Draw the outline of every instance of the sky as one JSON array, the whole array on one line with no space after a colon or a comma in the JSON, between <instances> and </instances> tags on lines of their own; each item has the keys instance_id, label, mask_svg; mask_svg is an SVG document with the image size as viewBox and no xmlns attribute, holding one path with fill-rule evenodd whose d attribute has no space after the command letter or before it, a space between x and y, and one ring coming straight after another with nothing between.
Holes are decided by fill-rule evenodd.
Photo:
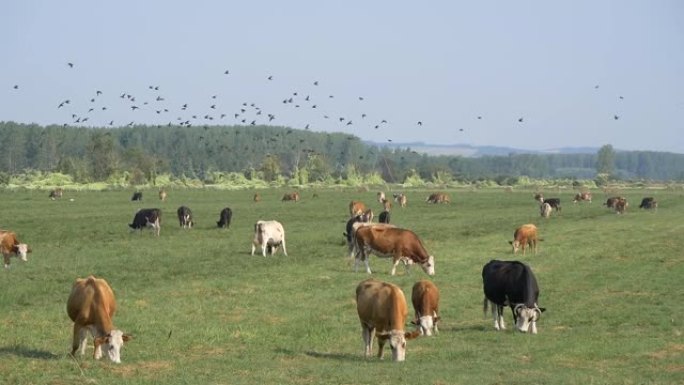
<instances>
[{"instance_id":1,"label":"sky","mask_svg":"<svg viewBox=\"0 0 684 385\"><path fill-rule=\"evenodd\" d=\"M99 127L116 127L135 124L235 125L267 124L323 132L345 132L369 141L403 143L460 144L546 150L564 147L599 147L608 143L619 150L645 150L684 153L684 2L678 0L466 1L253 1L163 0L73 1L5 0L0 7L0 121Z\"/></svg>"}]
</instances>

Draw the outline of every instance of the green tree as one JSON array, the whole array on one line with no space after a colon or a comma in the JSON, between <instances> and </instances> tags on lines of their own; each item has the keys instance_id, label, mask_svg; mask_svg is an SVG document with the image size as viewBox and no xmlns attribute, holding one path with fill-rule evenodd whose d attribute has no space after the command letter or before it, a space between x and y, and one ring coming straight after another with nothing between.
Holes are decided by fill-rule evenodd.
<instances>
[{"instance_id":1,"label":"green tree","mask_svg":"<svg viewBox=\"0 0 684 385\"><path fill-rule=\"evenodd\" d=\"M114 140L110 132L105 132L97 131L92 133L90 142L88 148L88 158L89 158L92 171L92 176L97 180L105 180L119 169L119 158L116 149Z\"/></svg>"},{"instance_id":2,"label":"green tree","mask_svg":"<svg viewBox=\"0 0 684 385\"><path fill-rule=\"evenodd\" d=\"M264 180L269 182L277 180L278 176L280 175L281 167L279 158L276 155L268 154L263 158L260 170L263 174Z\"/></svg>"},{"instance_id":3,"label":"green tree","mask_svg":"<svg viewBox=\"0 0 684 385\"><path fill-rule=\"evenodd\" d=\"M608 144L601 147L597 153L596 168L598 174L612 174L614 170L615 162L615 152L612 145Z\"/></svg>"}]
</instances>

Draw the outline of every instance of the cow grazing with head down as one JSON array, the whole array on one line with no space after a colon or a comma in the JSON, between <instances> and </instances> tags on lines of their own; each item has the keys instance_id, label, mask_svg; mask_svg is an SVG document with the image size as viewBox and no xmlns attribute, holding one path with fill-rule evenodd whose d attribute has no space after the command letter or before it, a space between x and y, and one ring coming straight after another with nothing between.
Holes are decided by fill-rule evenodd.
<instances>
[{"instance_id":1,"label":"cow grazing with head down","mask_svg":"<svg viewBox=\"0 0 684 385\"><path fill-rule=\"evenodd\" d=\"M382 212L381 212L379 216L379 223L388 224L390 223L390 212L386 210Z\"/></svg>"},{"instance_id":2,"label":"cow grazing with head down","mask_svg":"<svg viewBox=\"0 0 684 385\"><path fill-rule=\"evenodd\" d=\"M614 204L614 209L617 214L621 214L625 212L627 207L628 207L628 202L626 198L621 198L617 200Z\"/></svg>"},{"instance_id":3,"label":"cow grazing with head down","mask_svg":"<svg viewBox=\"0 0 684 385\"><path fill-rule=\"evenodd\" d=\"M388 341L391 349L393 361L404 361L406 353L406 341L420 336L420 330L405 333L404 329L408 314L408 308L405 297L401 289L396 285L372 279L368 279L359 283L356 289L356 296L357 312L361 324L364 343L364 353L367 358L372 354L373 337L378 338L378 357L382 360L384 353L384 345Z\"/></svg>"},{"instance_id":4,"label":"cow grazing with head down","mask_svg":"<svg viewBox=\"0 0 684 385\"><path fill-rule=\"evenodd\" d=\"M364 214L368 209L364 203L363 202L357 201L352 200L349 205L349 212L351 217Z\"/></svg>"},{"instance_id":5,"label":"cow grazing with head down","mask_svg":"<svg viewBox=\"0 0 684 385\"><path fill-rule=\"evenodd\" d=\"M192 212L190 208L186 206L180 206L177 210L177 214L179 222L180 227L185 229L189 229L193 227L194 223Z\"/></svg>"},{"instance_id":6,"label":"cow grazing with head down","mask_svg":"<svg viewBox=\"0 0 684 385\"><path fill-rule=\"evenodd\" d=\"M390 211L392 206L392 205L391 201L385 199L381 202L383 205L383 210L386 211Z\"/></svg>"},{"instance_id":7,"label":"cow grazing with head down","mask_svg":"<svg viewBox=\"0 0 684 385\"><path fill-rule=\"evenodd\" d=\"M300 200L300 196L299 192L291 192L293 193L288 193L284 194L281 201L292 201L296 203L297 202Z\"/></svg>"},{"instance_id":8,"label":"cow grazing with head down","mask_svg":"<svg viewBox=\"0 0 684 385\"><path fill-rule=\"evenodd\" d=\"M643 198L639 207L641 209L651 209L656 210L658 206L658 204L656 200L652 197L647 197Z\"/></svg>"},{"instance_id":9,"label":"cow grazing with head down","mask_svg":"<svg viewBox=\"0 0 684 385\"><path fill-rule=\"evenodd\" d=\"M545 202L540 205L540 213L543 218L549 218L551 214L553 209L549 203Z\"/></svg>"},{"instance_id":10,"label":"cow grazing with head down","mask_svg":"<svg viewBox=\"0 0 684 385\"><path fill-rule=\"evenodd\" d=\"M576 194L573 200L573 204L574 202L575 204L581 201L588 201L590 204L592 201L592 196L590 192L582 192Z\"/></svg>"},{"instance_id":11,"label":"cow grazing with head down","mask_svg":"<svg viewBox=\"0 0 684 385\"><path fill-rule=\"evenodd\" d=\"M353 235L356 243L356 255L354 269L356 272L360 260L364 261L367 273L371 274L368 260L371 253L375 254L380 257L393 257L391 275L395 275L397 265L401 262L403 262L407 271L410 265L414 263L418 263L426 273L431 276L435 274L435 265L434 256L428 254L418 236L410 230L397 228L390 225L375 225L371 226L360 226Z\"/></svg>"},{"instance_id":12,"label":"cow grazing with head down","mask_svg":"<svg viewBox=\"0 0 684 385\"><path fill-rule=\"evenodd\" d=\"M548 203L556 212L560 212L561 210L561 203L559 198L549 198L545 199L541 193L537 193L539 194L534 195L534 199L540 202L540 204Z\"/></svg>"},{"instance_id":13,"label":"cow grazing with head down","mask_svg":"<svg viewBox=\"0 0 684 385\"><path fill-rule=\"evenodd\" d=\"M515 229L514 235L514 240L509 242L512 246L514 255L521 248L524 256L525 254L527 246L531 247L535 255L537 251L537 242L541 239L538 239L537 228L534 224L525 224Z\"/></svg>"},{"instance_id":14,"label":"cow grazing with head down","mask_svg":"<svg viewBox=\"0 0 684 385\"><path fill-rule=\"evenodd\" d=\"M603 204L608 207L606 208L613 209L615 208L615 203L620 200L624 200L626 198L622 197L609 197L611 198L607 198L607 201Z\"/></svg>"},{"instance_id":15,"label":"cow grazing with head down","mask_svg":"<svg viewBox=\"0 0 684 385\"><path fill-rule=\"evenodd\" d=\"M32 252L31 248L26 244L20 242L17 237L14 231L0 230L0 252L3 256L5 269L10 267L10 257L17 257L23 261L27 261L27 254Z\"/></svg>"},{"instance_id":16,"label":"cow grazing with head down","mask_svg":"<svg viewBox=\"0 0 684 385\"><path fill-rule=\"evenodd\" d=\"M383 203L383 202L386 198L385 193L381 191L382 192L378 192L376 196L379 203Z\"/></svg>"},{"instance_id":17,"label":"cow grazing with head down","mask_svg":"<svg viewBox=\"0 0 684 385\"><path fill-rule=\"evenodd\" d=\"M259 193L255 193L253 197L253 201L256 203L261 201L261 197Z\"/></svg>"},{"instance_id":18,"label":"cow grazing with head down","mask_svg":"<svg viewBox=\"0 0 684 385\"><path fill-rule=\"evenodd\" d=\"M88 330L92 334L94 342L94 359L102 358L103 350L110 360L115 363L121 363L120 356L124 342L129 341L132 337L115 328L113 324L112 319L116 311L116 302L114 294L110 286L104 279L96 278L92 275L84 279L78 278L73 285L67 301L67 314L74 323L73 331L72 356L79 350L81 356L85 353Z\"/></svg>"},{"instance_id":19,"label":"cow grazing with head down","mask_svg":"<svg viewBox=\"0 0 684 385\"><path fill-rule=\"evenodd\" d=\"M144 194L140 191L135 191L132 196L131 201L142 201L143 195Z\"/></svg>"},{"instance_id":20,"label":"cow grazing with head down","mask_svg":"<svg viewBox=\"0 0 684 385\"><path fill-rule=\"evenodd\" d=\"M58 199L62 197L63 195L63 189L61 188L58 188L51 190L49 194L49 198L52 200Z\"/></svg>"},{"instance_id":21,"label":"cow grazing with head down","mask_svg":"<svg viewBox=\"0 0 684 385\"><path fill-rule=\"evenodd\" d=\"M153 229L156 235L159 236L160 232L161 213L160 209L156 208L150 209L141 209L137 211L133 219L133 223L129 224L132 230L141 230L147 227Z\"/></svg>"},{"instance_id":22,"label":"cow grazing with head down","mask_svg":"<svg viewBox=\"0 0 684 385\"><path fill-rule=\"evenodd\" d=\"M231 222L232 216L232 211L230 208L226 207L220 212L220 218L218 222L217 220L217 226L220 228L229 228Z\"/></svg>"},{"instance_id":23,"label":"cow grazing with head down","mask_svg":"<svg viewBox=\"0 0 684 385\"><path fill-rule=\"evenodd\" d=\"M402 193L397 193L399 194L393 194L393 195L395 202L399 204L401 208L405 208L407 205L407 199L406 195Z\"/></svg>"},{"instance_id":24,"label":"cow grazing with head down","mask_svg":"<svg viewBox=\"0 0 684 385\"><path fill-rule=\"evenodd\" d=\"M439 312L439 300L440 296L439 291L435 285L431 281L425 280L420 280L413 285L412 292L412 302L415 313L415 319L412 323L418 325L422 335L430 336L438 333L438 329L437 324L440 319Z\"/></svg>"},{"instance_id":25,"label":"cow grazing with head down","mask_svg":"<svg viewBox=\"0 0 684 385\"><path fill-rule=\"evenodd\" d=\"M510 306L517 329L522 332L537 333L536 323L545 309L538 306L539 288L535 277L530 267L518 261L504 261L492 260L483 267L482 273L484 294L483 308L486 316L488 304L491 303L495 330L502 330L506 328L503 317L503 306Z\"/></svg>"},{"instance_id":26,"label":"cow grazing with head down","mask_svg":"<svg viewBox=\"0 0 684 385\"><path fill-rule=\"evenodd\" d=\"M285 232L282 224L274 220L268 221L258 220L254 227L254 237L253 239L251 255L254 255L257 246L262 249L262 254L265 258L267 250L272 256L282 244L283 254L287 256L285 237Z\"/></svg>"},{"instance_id":27,"label":"cow grazing with head down","mask_svg":"<svg viewBox=\"0 0 684 385\"><path fill-rule=\"evenodd\" d=\"M450 198L448 194L439 192L441 193L434 193L429 196L426 200L426 202L435 204L442 203L450 203Z\"/></svg>"},{"instance_id":28,"label":"cow grazing with head down","mask_svg":"<svg viewBox=\"0 0 684 385\"><path fill-rule=\"evenodd\" d=\"M164 202L167 198L168 196L167 192L164 189L160 189L159 192L159 197L160 201Z\"/></svg>"}]
</instances>

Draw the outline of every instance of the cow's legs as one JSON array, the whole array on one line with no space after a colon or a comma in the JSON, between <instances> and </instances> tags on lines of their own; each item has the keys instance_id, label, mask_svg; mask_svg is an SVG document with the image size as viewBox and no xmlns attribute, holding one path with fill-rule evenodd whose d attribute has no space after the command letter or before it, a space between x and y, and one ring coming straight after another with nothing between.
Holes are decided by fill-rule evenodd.
<instances>
[{"instance_id":1,"label":"cow's legs","mask_svg":"<svg viewBox=\"0 0 684 385\"><path fill-rule=\"evenodd\" d=\"M401 259L396 257L393 259L393 263L391 271L391 275L394 276L396 273L396 268L399 263L400 263Z\"/></svg>"},{"instance_id":2,"label":"cow's legs","mask_svg":"<svg viewBox=\"0 0 684 385\"><path fill-rule=\"evenodd\" d=\"M503 306L502 306L492 303L492 313L494 320L494 326L496 330L504 330L506 329L504 320L503 311Z\"/></svg>"},{"instance_id":3,"label":"cow's legs","mask_svg":"<svg viewBox=\"0 0 684 385\"><path fill-rule=\"evenodd\" d=\"M282 238L282 243L283 253L286 257L287 255L285 239L285 236L283 233Z\"/></svg>"},{"instance_id":4,"label":"cow's legs","mask_svg":"<svg viewBox=\"0 0 684 385\"><path fill-rule=\"evenodd\" d=\"M368 274L372 274L372 272L369 265L369 259L370 255L364 255L364 262L366 267L366 271Z\"/></svg>"},{"instance_id":5,"label":"cow's legs","mask_svg":"<svg viewBox=\"0 0 684 385\"><path fill-rule=\"evenodd\" d=\"M530 324L529 331L530 332L533 334L537 334L537 332L536 321L532 321Z\"/></svg>"},{"instance_id":6,"label":"cow's legs","mask_svg":"<svg viewBox=\"0 0 684 385\"><path fill-rule=\"evenodd\" d=\"M252 246L251 255L253 256L255 252L256 248L256 247L253 242Z\"/></svg>"},{"instance_id":7,"label":"cow's legs","mask_svg":"<svg viewBox=\"0 0 684 385\"><path fill-rule=\"evenodd\" d=\"M5 268L9 268L10 266L10 254L4 254L3 252L4 262L4 266Z\"/></svg>"},{"instance_id":8,"label":"cow's legs","mask_svg":"<svg viewBox=\"0 0 684 385\"><path fill-rule=\"evenodd\" d=\"M389 339L383 338L379 338L378 341L378 355L377 357L382 360L384 357L384 348L385 342Z\"/></svg>"},{"instance_id":9,"label":"cow's legs","mask_svg":"<svg viewBox=\"0 0 684 385\"><path fill-rule=\"evenodd\" d=\"M263 242L261 246L262 248L262 256L266 257L267 242Z\"/></svg>"},{"instance_id":10,"label":"cow's legs","mask_svg":"<svg viewBox=\"0 0 684 385\"><path fill-rule=\"evenodd\" d=\"M362 336L364 340L364 344L365 350L364 355L367 357L371 355L372 353L372 346L373 340L375 333L375 329L373 328L369 328L364 325L362 325Z\"/></svg>"},{"instance_id":11,"label":"cow's legs","mask_svg":"<svg viewBox=\"0 0 684 385\"><path fill-rule=\"evenodd\" d=\"M88 331L87 328L81 326L74 322L73 332L73 336L72 349L71 355L73 355L78 351L81 356L85 354L87 334Z\"/></svg>"}]
</instances>

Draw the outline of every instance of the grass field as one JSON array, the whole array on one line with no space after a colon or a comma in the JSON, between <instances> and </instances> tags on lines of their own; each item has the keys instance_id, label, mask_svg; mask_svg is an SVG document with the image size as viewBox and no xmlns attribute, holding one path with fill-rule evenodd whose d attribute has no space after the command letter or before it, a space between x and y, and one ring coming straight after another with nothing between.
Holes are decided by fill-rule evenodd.
<instances>
[{"instance_id":1,"label":"grass field","mask_svg":"<svg viewBox=\"0 0 684 385\"><path fill-rule=\"evenodd\" d=\"M602 384L684 384L684 195L678 191L622 190L631 203L626 214L618 215L602 206L601 192L594 192L595 203L571 204L571 191L559 194L564 206L562 214L543 221L530 191L519 192L451 190L452 205L426 205L427 191L408 190L409 207L392 209L392 223L416 231L436 260L436 274L432 279L442 292L440 335L409 340L404 364L364 358L361 330L355 308L354 289L367 273L354 273L342 239L350 199L361 199L379 212L374 192L319 190L317 199L306 189L300 203L280 202L283 190L262 191L263 202L254 204L251 191L170 190L168 202L159 202L154 191L146 191L143 203L130 202L131 191L105 192L67 192L61 201L49 201L45 192L0 192L0 228L15 230L33 249L26 264L13 258L11 268L0 272L0 384ZM107 279L117 295L118 309L114 325L135 337L124 347L121 364L93 360L91 342L84 358L70 358L72 324L66 315L65 303L74 279L92 274ZM507 331L495 332L491 318L482 314L481 267L491 259L519 259L531 265L541 287L540 305L547 308L538 325L538 336L513 332L510 311L506 310ZM254 222L258 219L277 219L285 225L289 256L249 256ZM538 254L513 257L509 243L516 225L537 223L542 239ZM407 275L401 266L396 277L389 276L389 260L370 257L374 276L400 285L409 301L412 283L427 276L416 266ZM127 227L139 207L161 207L164 223L158 239L150 231L131 233ZM179 228L174 210L183 203L193 209L197 227L187 231ZM233 221L229 230L216 229L219 211L227 206L233 209ZM660 203L657 213L637 209L641 197L653 194Z\"/></svg>"}]
</instances>

